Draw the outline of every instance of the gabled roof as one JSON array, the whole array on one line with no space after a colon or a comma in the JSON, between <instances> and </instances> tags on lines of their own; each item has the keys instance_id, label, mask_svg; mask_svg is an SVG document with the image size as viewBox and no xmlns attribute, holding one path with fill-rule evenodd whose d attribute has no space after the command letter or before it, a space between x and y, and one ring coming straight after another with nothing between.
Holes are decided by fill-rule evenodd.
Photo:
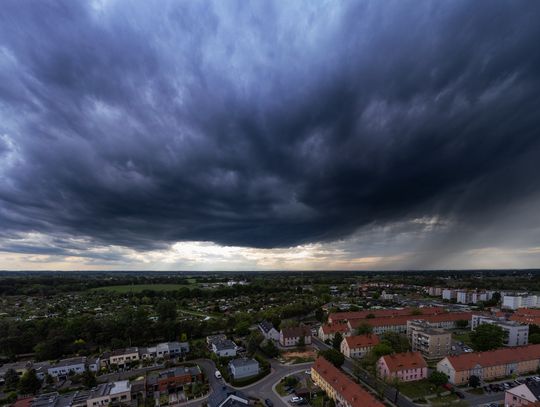
<instances>
[{"instance_id":1,"label":"gabled roof","mask_svg":"<svg viewBox=\"0 0 540 407\"><path fill-rule=\"evenodd\" d=\"M281 331L282 333L284 338L292 338L306 336L311 336L311 331L308 327L302 326L298 327L283 328Z\"/></svg>"},{"instance_id":2,"label":"gabled roof","mask_svg":"<svg viewBox=\"0 0 540 407\"><path fill-rule=\"evenodd\" d=\"M376 345L380 343L379 337L374 334L368 334L364 335L360 335L348 337L344 339L350 349L360 348L365 347L371 347Z\"/></svg>"},{"instance_id":3,"label":"gabled roof","mask_svg":"<svg viewBox=\"0 0 540 407\"><path fill-rule=\"evenodd\" d=\"M321 326L322 332L326 335L333 334L338 332L343 333L348 332L349 328L347 324L343 322L337 322L335 323L325 324Z\"/></svg>"},{"instance_id":4,"label":"gabled roof","mask_svg":"<svg viewBox=\"0 0 540 407\"><path fill-rule=\"evenodd\" d=\"M313 366L312 369L318 373L322 378L326 382L331 386L353 407L384 407L384 404L380 402L373 396L348 376L322 357L318 357Z\"/></svg>"},{"instance_id":5,"label":"gabled roof","mask_svg":"<svg viewBox=\"0 0 540 407\"><path fill-rule=\"evenodd\" d=\"M259 325L259 326L263 332L268 333L273 329L274 329L274 327L272 323L268 321L262 321Z\"/></svg>"},{"instance_id":6,"label":"gabled roof","mask_svg":"<svg viewBox=\"0 0 540 407\"><path fill-rule=\"evenodd\" d=\"M331 313L329 316L329 320L333 322L342 321L350 321L356 319L366 319L368 315L372 315L376 317L389 317L396 316L413 315L416 311L420 311L422 315L434 315L447 312L441 307L434 307L416 308L406 307L408 308L396 309L379 309L349 312L343 312Z\"/></svg>"},{"instance_id":7,"label":"gabled roof","mask_svg":"<svg viewBox=\"0 0 540 407\"><path fill-rule=\"evenodd\" d=\"M540 344L498 349L490 351L466 353L456 356L449 356L446 358L456 371L470 370L476 366L485 367L505 365L511 363L540 359Z\"/></svg>"},{"instance_id":8,"label":"gabled roof","mask_svg":"<svg viewBox=\"0 0 540 407\"><path fill-rule=\"evenodd\" d=\"M381 357L385 362L390 372L394 373L400 371L404 370L421 368L428 367L420 352L405 352L403 353L398 353L387 355Z\"/></svg>"},{"instance_id":9,"label":"gabled roof","mask_svg":"<svg viewBox=\"0 0 540 407\"><path fill-rule=\"evenodd\" d=\"M402 315L391 317L356 319L349 321L351 328L355 329L364 324L367 324L373 327L386 326L407 325L407 321L418 320L426 321L431 323L448 322L462 320L470 320L472 316L472 312L456 312L454 313L446 313L434 315Z\"/></svg>"}]
</instances>

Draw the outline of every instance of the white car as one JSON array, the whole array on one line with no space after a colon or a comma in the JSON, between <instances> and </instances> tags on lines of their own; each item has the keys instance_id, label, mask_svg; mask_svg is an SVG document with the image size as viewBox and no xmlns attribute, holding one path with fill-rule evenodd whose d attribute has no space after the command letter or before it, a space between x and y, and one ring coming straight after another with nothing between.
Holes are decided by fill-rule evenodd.
<instances>
[{"instance_id":1,"label":"white car","mask_svg":"<svg viewBox=\"0 0 540 407\"><path fill-rule=\"evenodd\" d=\"M216 370L215 372L215 376L217 379L221 379L222 377L221 373L219 372L221 371Z\"/></svg>"},{"instance_id":2,"label":"white car","mask_svg":"<svg viewBox=\"0 0 540 407\"><path fill-rule=\"evenodd\" d=\"M303 401L303 397L293 396L291 400L292 403L299 403Z\"/></svg>"},{"instance_id":3,"label":"white car","mask_svg":"<svg viewBox=\"0 0 540 407\"><path fill-rule=\"evenodd\" d=\"M304 373L307 375L311 375L311 370L306 370Z\"/></svg>"}]
</instances>

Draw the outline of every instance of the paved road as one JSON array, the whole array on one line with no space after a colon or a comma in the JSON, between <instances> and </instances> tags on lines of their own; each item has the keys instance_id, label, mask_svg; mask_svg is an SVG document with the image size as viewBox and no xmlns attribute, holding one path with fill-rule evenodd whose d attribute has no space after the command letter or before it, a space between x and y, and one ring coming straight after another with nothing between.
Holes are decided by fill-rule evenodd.
<instances>
[{"instance_id":1,"label":"paved road","mask_svg":"<svg viewBox=\"0 0 540 407\"><path fill-rule=\"evenodd\" d=\"M346 357L342 369L357 379L365 385L374 389L376 389L383 384L374 378L373 376L364 371L358 376L354 374L355 370L355 364L352 359ZM396 389L388 385L384 384L385 388L384 393L384 397L389 401L395 404L399 407L417 407L417 405L399 393L396 399ZM312 342L314 346L321 350L331 349L331 347L317 338L312 337Z\"/></svg>"},{"instance_id":2,"label":"paved road","mask_svg":"<svg viewBox=\"0 0 540 407\"><path fill-rule=\"evenodd\" d=\"M208 378L211 390L209 396L181 404L182 407L196 407L200 406L207 401L212 406L216 405L226 397L227 393L235 391L250 397L273 400L275 406L287 406L273 390L273 387L281 378L293 373L304 371L311 367L312 362L293 365L283 365L271 360L272 371L269 375L257 382L247 386L239 388L234 388L226 383L221 379L216 379L214 374L217 369L213 361L208 359L198 359L191 361L198 364L204 372Z\"/></svg>"}]
</instances>

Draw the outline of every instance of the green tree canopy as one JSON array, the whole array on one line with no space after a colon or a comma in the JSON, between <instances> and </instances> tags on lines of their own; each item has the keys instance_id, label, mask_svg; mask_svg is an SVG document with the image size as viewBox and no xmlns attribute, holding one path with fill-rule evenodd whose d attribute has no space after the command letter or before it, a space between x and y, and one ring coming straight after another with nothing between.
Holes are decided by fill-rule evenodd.
<instances>
[{"instance_id":1,"label":"green tree canopy","mask_svg":"<svg viewBox=\"0 0 540 407\"><path fill-rule=\"evenodd\" d=\"M332 347L337 350L340 350L340 346L343 339L342 333L338 332L336 334L335 332L332 342Z\"/></svg>"},{"instance_id":2,"label":"green tree canopy","mask_svg":"<svg viewBox=\"0 0 540 407\"><path fill-rule=\"evenodd\" d=\"M505 334L504 330L500 327L496 325L490 324L480 324L472 333L471 331L470 337L474 350L479 351L485 351L499 348L503 346L503 342Z\"/></svg>"},{"instance_id":3,"label":"green tree canopy","mask_svg":"<svg viewBox=\"0 0 540 407\"><path fill-rule=\"evenodd\" d=\"M37 377L35 369L31 369L24 373L19 382L19 389L21 394L36 394L41 387L41 382Z\"/></svg>"},{"instance_id":4,"label":"green tree canopy","mask_svg":"<svg viewBox=\"0 0 540 407\"><path fill-rule=\"evenodd\" d=\"M447 383L448 381L448 376L442 372L434 371L429 377L429 382L437 386L441 386Z\"/></svg>"},{"instance_id":5,"label":"green tree canopy","mask_svg":"<svg viewBox=\"0 0 540 407\"><path fill-rule=\"evenodd\" d=\"M327 349L329 350L324 350L319 352L319 355L323 357L333 364L333 365L337 367L341 367L343 364L345 360L345 358L343 354L335 349Z\"/></svg>"},{"instance_id":6,"label":"green tree canopy","mask_svg":"<svg viewBox=\"0 0 540 407\"><path fill-rule=\"evenodd\" d=\"M365 323L361 323L356 330L356 334L359 335L369 334L372 333L373 329L371 325L367 323L363 322Z\"/></svg>"}]
</instances>

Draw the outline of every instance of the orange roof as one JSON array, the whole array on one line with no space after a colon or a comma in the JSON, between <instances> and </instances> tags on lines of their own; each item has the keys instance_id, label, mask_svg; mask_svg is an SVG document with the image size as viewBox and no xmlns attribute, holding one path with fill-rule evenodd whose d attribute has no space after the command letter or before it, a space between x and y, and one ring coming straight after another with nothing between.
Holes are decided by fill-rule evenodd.
<instances>
[{"instance_id":1,"label":"orange roof","mask_svg":"<svg viewBox=\"0 0 540 407\"><path fill-rule=\"evenodd\" d=\"M11 406L12 407L29 407L34 399L34 397L28 397L20 399L19 399L14 402Z\"/></svg>"},{"instance_id":2,"label":"orange roof","mask_svg":"<svg viewBox=\"0 0 540 407\"><path fill-rule=\"evenodd\" d=\"M381 357L385 362L390 372L394 373L400 371L410 369L414 369L428 367L420 352L406 352L404 353L398 353L387 355Z\"/></svg>"},{"instance_id":3,"label":"orange roof","mask_svg":"<svg viewBox=\"0 0 540 407\"><path fill-rule=\"evenodd\" d=\"M348 376L322 357L318 357L312 368L331 386L353 407L384 407L383 403L377 400L368 392Z\"/></svg>"},{"instance_id":4,"label":"orange roof","mask_svg":"<svg viewBox=\"0 0 540 407\"><path fill-rule=\"evenodd\" d=\"M330 322L343 321L350 321L356 319L364 319L371 314L377 317L387 317L405 315L411 315L416 310L420 310L423 315L433 315L445 312L444 308L438 307L413 308L407 307L409 308L397 309L379 309L350 312L343 312L331 313L328 319Z\"/></svg>"},{"instance_id":5,"label":"orange roof","mask_svg":"<svg viewBox=\"0 0 540 407\"><path fill-rule=\"evenodd\" d=\"M347 324L343 322L335 322L337 323L326 324L322 325L322 330L325 335L337 333L338 332L343 333L348 332L349 329Z\"/></svg>"},{"instance_id":6,"label":"orange roof","mask_svg":"<svg viewBox=\"0 0 540 407\"><path fill-rule=\"evenodd\" d=\"M384 326L406 325L408 320L422 320L433 323L438 322L465 320L470 320L472 316L472 312L459 312L455 313L446 313L434 315L404 315L400 316L379 318L361 319L356 319L348 322L353 330L364 324L367 324L373 327Z\"/></svg>"},{"instance_id":7,"label":"orange roof","mask_svg":"<svg viewBox=\"0 0 540 407\"><path fill-rule=\"evenodd\" d=\"M380 343L379 337L374 334L368 334L364 335L360 335L348 337L345 338L346 342L350 349L354 349L357 348L374 346Z\"/></svg>"},{"instance_id":8,"label":"orange roof","mask_svg":"<svg viewBox=\"0 0 540 407\"><path fill-rule=\"evenodd\" d=\"M518 362L540 359L540 344L517 347L504 348L483 352L464 353L458 356L448 356L447 359L456 371L460 371L469 370L478 365L482 367L498 366Z\"/></svg>"}]
</instances>

